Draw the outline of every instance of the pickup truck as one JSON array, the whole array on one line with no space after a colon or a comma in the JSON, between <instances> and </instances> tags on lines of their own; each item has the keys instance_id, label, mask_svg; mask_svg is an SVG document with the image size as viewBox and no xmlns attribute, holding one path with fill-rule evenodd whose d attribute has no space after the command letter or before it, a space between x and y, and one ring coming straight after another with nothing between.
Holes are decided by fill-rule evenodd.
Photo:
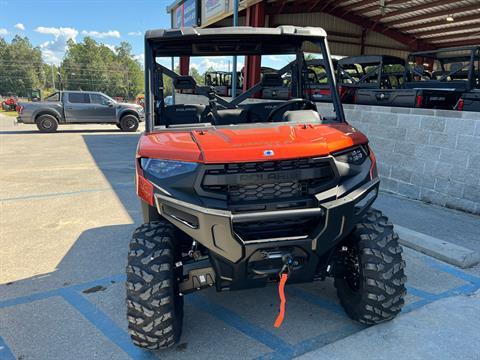
<instances>
[{"instance_id":1,"label":"pickup truck","mask_svg":"<svg viewBox=\"0 0 480 360\"><path fill-rule=\"evenodd\" d=\"M36 102L20 102L18 112L17 122L27 124L36 124L40 132L56 132L58 125L77 124L114 124L123 131L133 132L137 130L140 122L144 121L144 114L143 109L140 105L125 103L119 103L106 95L100 92L68 91L58 91L49 96L42 101Z\"/></svg>"}]
</instances>

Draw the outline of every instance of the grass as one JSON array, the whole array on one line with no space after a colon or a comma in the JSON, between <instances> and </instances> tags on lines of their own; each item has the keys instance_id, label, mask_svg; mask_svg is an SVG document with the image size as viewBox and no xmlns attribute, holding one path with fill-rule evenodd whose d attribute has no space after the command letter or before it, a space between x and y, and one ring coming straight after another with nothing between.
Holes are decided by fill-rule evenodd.
<instances>
[{"instance_id":1,"label":"grass","mask_svg":"<svg viewBox=\"0 0 480 360\"><path fill-rule=\"evenodd\" d=\"M0 114L6 115L7 116L16 117L18 115L16 111L7 111L9 112L2 110L0 110Z\"/></svg>"}]
</instances>

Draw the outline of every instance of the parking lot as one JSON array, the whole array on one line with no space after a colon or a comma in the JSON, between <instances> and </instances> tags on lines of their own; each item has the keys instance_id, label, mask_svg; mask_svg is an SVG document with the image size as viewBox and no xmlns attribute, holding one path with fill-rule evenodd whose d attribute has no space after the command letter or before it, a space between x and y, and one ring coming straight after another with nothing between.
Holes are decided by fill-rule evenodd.
<instances>
[{"instance_id":1,"label":"parking lot","mask_svg":"<svg viewBox=\"0 0 480 360\"><path fill-rule=\"evenodd\" d=\"M1 154L0 237L0 359L54 359L77 358L81 359L220 358L237 358L288 359L304 354L362 331L365 327L352 322L339 306L331 281L286 287L288 303L285 323L278 331L272 327L278 310L278 295L275 287L220 294L210 290L186 296L184 330L180 344L169 350L155 354L142 351L132 344L126 331L124 277L129 238L134 228L142 222L134 187L134 154L139 134L120 133L114 126L71 126L53 134L39 134L34 126L13 127L12 119L0 115ZM480 289L480 269L461 270L409 249L405 249L408 281L407 303L400 318L414 313L424 306L445 298L473 293ZM395 329L395 320L382 326Z\"/></svg>"}]
</instances>

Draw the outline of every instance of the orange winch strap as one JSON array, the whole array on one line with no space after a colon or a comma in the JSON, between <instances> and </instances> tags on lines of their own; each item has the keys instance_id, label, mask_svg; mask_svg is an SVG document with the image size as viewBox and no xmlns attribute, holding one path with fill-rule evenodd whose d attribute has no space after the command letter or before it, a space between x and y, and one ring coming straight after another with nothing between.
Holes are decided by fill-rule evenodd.
<instances>
[{"instance_id":1,"label":"orange winch strap","mask_svg":"<svg viewBox=\"0 0 480 360\"><path fill-rule=\"evenodd\" d=\"M285 314L285 310L286 300L284 290L285 285L288 278L288 274L287 273L283 273L280 280L279 285L279 296L281 301L280 306L280 311L278 316L274 324L274 328L279 328L281 325L284 319Z\"/></svg>"}]
</instances>

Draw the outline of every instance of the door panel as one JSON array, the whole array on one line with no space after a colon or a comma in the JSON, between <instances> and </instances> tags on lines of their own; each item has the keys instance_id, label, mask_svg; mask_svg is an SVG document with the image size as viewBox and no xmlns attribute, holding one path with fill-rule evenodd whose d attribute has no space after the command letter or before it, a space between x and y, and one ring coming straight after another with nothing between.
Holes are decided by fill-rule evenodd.
<instances>
[{"instance_id":1,"label":"door panel","mask_svg":"<svg viewBox=\"0 0 480 360\"><path fill-rule=\"evenodd\" d=\"M100 122L115 123L116 121L116 110L115 105L111 103L110 99L109 99L104 96L100 94L90 94L90 101L93 106L91 114L92 121L96 122Z\"/></svg>"},{"instance_id":2,"label":"door panel","mask_svg":"<svg viewBox=\"0 0 480 360\"><path fill-rule=\"evenodd\" d=\"M66 100L64 103L64 108L66 120L67 123L85 123L93 121L91 115L92 109L92 104L90 104L90 99L88 93L66 93Z\"/></svg>"}]
</instances>

